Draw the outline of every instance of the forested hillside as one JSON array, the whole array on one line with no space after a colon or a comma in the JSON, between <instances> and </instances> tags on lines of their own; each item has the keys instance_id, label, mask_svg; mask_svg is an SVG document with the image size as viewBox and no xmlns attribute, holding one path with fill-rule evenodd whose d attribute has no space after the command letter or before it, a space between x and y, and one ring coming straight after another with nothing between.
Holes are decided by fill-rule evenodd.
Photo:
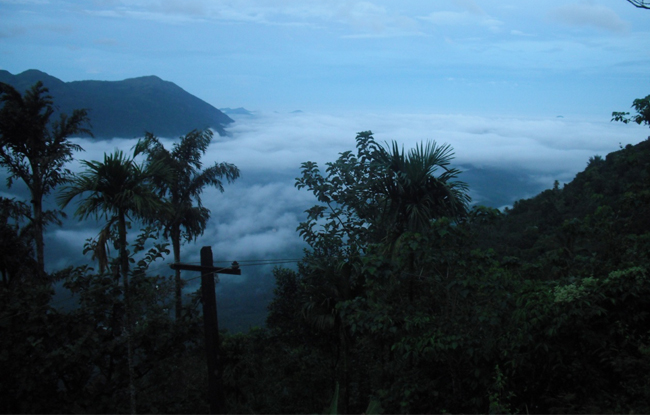
<instances>
[{"instance_id":1,"label":"forested hillside","mask_svg":"<svg viewBox=\"0 0 650 415\"><path fill-rule=\"evenodd\" d=\"M359 250L356 232L337 238L354 227L363 233L379 226L371 221L339 222L340 212L333 210L322 233L312 234L313 221L301 229L312 247L298 273L278 269L276 296L270 307L267 329L233 337L224 343L232 364L227 374L241 395L238 410L306 412L326 406L338 385L337 405L340 412L361 413L372 402L379 402L387 413L489 412L494 413L562 413L649 412L650 335L648 321L650 229L648 220L650 165L650 140L591 161L586 169L562 189L557 186L531 199L519 201L506 213L478 206L454 220L442 216L427 226L394 234L394 227ZM327 204L329 197L349 208L360 202L365 208L364 195L341 194L341 178L349 173L343 168L344 175L311 182L318 199ZM272 391L287 391L279 396Z\"/></svg>"},{"instance_id":2,"label":"forested hillside","mask_svg":"<svg viewBox=\"0 0 650 415\"><path fill-rule=\"evenodd\" d=\"M183 281L150 273L150 265L169 257L181 263L181 244L202 233L211 215L200 203L201 190L211 185L219 190L239 177L239 169L228 163L200 164L212 136L209 131L190 131L169 150L153 134L140 141L131 155L119 151L82 164L84 171L72 175L64 166L79 150L67 141L72 131L85 128L87 115L83 110L50 123L52 101L40 84L23 95L2 84L0 165L15 179L30 184L47 177L48 186L32 193L33 200L55 191L60 207L79 200L76 217L96 216L104 225L96 237L88 240L84 250L98 265L44 273L38 233L57 220L57 211L36 213L36 205L2 198L0 206L0 368L0 410L9 413L202 413L217 409L230 413L650 413L650 275L650 140L626 147L603 158L593 157L572 182L518 202L505 212L471 204L461 172L453 167L453 148L430 142L405 150L400 143L378 144L369 130L356 135L356 148L324 166L305 161L295 187L315 197L297 231L309 246L297 270L275 268L276 288L265 326L237 334L221 333L217 348L205 350L202 305L209 293L196 293L184 302L180 297ZM75 294L77 308L61 311L51 299L56 281ZM619 118L649 124L647 96L636 108L642 118ZM205 352L216 357L216 379L208 380ZM25 160L37 160L44 169L29 170ZM127 234L139 235L128 244ZM214 402L215 380L219 398Z\"/></svg>"},{"instance_id":3,"label":"forested hillside","mask_svg":"<svg viewBox=\"0 0 650 415\"><path fill-rule=\"evenodd\" d=\"M553 188L545 191L533 198L516 202L499 222L483 230L480 246L493 248L513 264L530 266L532 262L537 264L535 269L543 270L544 274L538 274L539 278L553 279L574 275L602 274L618 266L635 264L640 252L630 251L632 245L643 243L643 235L650 227L650 141L646 140L634 146L630 145L603 158L598 156L590 158L586 169L578 174L573 181L560 188L557 182ZM527 272L538 272L527 267Z\"/></svg>"}]
</instances>

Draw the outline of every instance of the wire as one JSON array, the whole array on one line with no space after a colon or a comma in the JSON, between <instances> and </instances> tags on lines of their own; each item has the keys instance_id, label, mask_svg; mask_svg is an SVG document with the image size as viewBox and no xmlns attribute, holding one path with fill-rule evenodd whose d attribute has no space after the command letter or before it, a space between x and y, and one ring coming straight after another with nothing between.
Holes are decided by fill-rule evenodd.
<instances>
[{"instance_id":1,"label":"wire","mask_svg":"<svg viewBox=\"0 0 650 415\"><path fill-rule=\"evenodd\" d=\"M293 262L299 262L303 259L258 259L256 260L240 260L234 261L230 260L223 260L213 261L214 264L231 264L232 262L236 262L243 266L243 264L250 265L263 265L267 263L284 262L290 263ZM199 265L202 263L199 261L189 262L183 261L184 264L193 265Z\"/></svg>"},{"instance_id":2,"label":"wire","mask_svg":"<svg viewBox=\"0 0 650 415\"><path fill-rule=\"evenodd\" d=\"M246 267L270 265L279 265L283 264L296 263L301 261L301 259L270 259L268 260L250 260L238 261L241 267ZM73 292L70 297L49 302L37 308L37 309L54 308L59 305L72 301L79 293L89 294L102 290L106 290L107 286L101 286L89 289L82 292L78 293ZM153 263L144 273L150 275L156 273L164 267L169 267L172 263ZM29 313L29 311L23 311L14 314L0 317L0 322L18 317ZM214 275L214 272L206 272L191 278L183 278L183 282L189 282L201 278L205 276ZM216 261L216 263L231 263L234 261Z\"/></svg>"},{"instance_id":3,"label":"wire","mask_svg":"<svg viewBox=\"0 0 650 415\"><path fill-rule=\"evenodd\" d=\"M276 265L280 264L297 263L303 261L301 260L285 260L275 261L269 260L269 261L252 264L240 264L241 267L259 266L266 265Z\"/></svg>"},{"instance_id":4,"label":"wire","mask_svg":"<svg viewBox=\"0 0 650 415\"><path fill-rule=\"evenodd\" d=\"M206 273L202 273L198 276L187 279L183 279L183 281L187 282L195 280L202 277L207 276L214 275L214 273L212 272L208 272Z\"/></svg>"},{"instance_id":5,"label":"wire","mask_svg":"<svg viewBox=\"0 0 650 415\"><path fill-rule=\"evenodd\" d=\"M244 263L255 263L259 262L278 261L297 262L303 260L301 259L261 259L257 260L244 260L236 261L241 264ZM227 261L215 261L218 262L229 262Z\"/></svg>"}]
</instances>

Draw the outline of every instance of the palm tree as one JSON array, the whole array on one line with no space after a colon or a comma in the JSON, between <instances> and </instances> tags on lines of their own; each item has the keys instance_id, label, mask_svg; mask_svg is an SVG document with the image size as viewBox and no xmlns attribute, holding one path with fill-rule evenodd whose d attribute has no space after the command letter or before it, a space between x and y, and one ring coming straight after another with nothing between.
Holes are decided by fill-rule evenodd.
<instances>
[{"instance_id":1,"label":"palm tree","mask_svg":"<svg viewBox=\"0 0 650 415\"><path fill-rule=\"evenodd\" d=\"M43 197L50 193L59 184L65 183L70 172L63 166L72 159L73 152L83 150L80 146L67 141L70 136L81 133L92 135L84 126L88 121L86 110L75 110L70 117L63 114L53 123L50 119L54 113L53 102L47 88L39 81L22 95L8 84L0 83L0 150L0 166L6 167L9 172L7 183L9 188L16 177L23 181L30 191L32 208L31 216L27 215L31 223L35 243L38 272L41 278L45 276L43 234L45 225L49 222L56 221L56 212L43 212Z\"/></svg>"},{"instance_id":2,"label":"palm tree","mask_svg":"<svg viewBox=\"0 0 650 415\"><path fill-rule=\"evenodd\" d=\"M147 133L144 139L136 145L136 153L142 152L148 154L148 162L153 163L162 163L170 170L171 180L156 180L156 185L161 195L166 197L168 204L165 214L159 217L165 229L165 236L171 239L175 263L181 262L180 247L183 236L188 242L203 234L210 216L210 210L202 206L201 195L206 186L216 187L220 192L224 192L223 179L231 183L240 176L240 171L235 165L227 163L215 163L207 169L202 169L201 157L205 154L214 134L209 130L202 131L194 130L180 138L180 142L174 144L171 151L165 148L161 142L151 133ZM175 281L176 318L180 319L182 308L182 282L180 270L176 269Z\"/></svg>"},{"instance_id":3,"label":"palm tree","mask_svg":"<svg viewBox=\"0 0 650 415\"><path fill-rule=\"evenodd\" d=\"M389 149L383 148L377 153L376 160L384 172L383 179L379 180L375 190L379 193L380 208L379 227L384 237L384 252L395 256L394 250L409 232L423 232L430 229L436 219L447 217L453 220L465 216L471 199L467 193L468 187L464 182L454 181L461 172L457 169L448 167L454 155L450 145L437 146L435 142L430 142L425 145L421 143L407 153L394 141ZM408 297L411 302L415 294L414 280L415 270L415 257L409 256L405 271L408 276Z\"/></svg>"},{"instance_id":4,"label":"palm tree","mask_svg":"<svg viewBox=\"0 0 650 415\"><path fill-rule=\"evenodd\" d=\"M458 218L466 214L468 205L471 199L467 193L468 187L464 182L454 181L460 173L458 169L448 167L453 157L453 150L449 145L437 146L435 142L430 142L425 145L421 143L407 153L394 141L389 149L383 148L377 153L375 161L385 170L384 176L374 187L379 196L381 209L380 222L385 231L389 242L393 242L402 234L407 231L415 232L424 230L431 226L433 220L442 217Z\"/></svg>"},{"instance_id":5,"label":"palm tree","mask_svg":"<svg viewBox=\"0 0 650 415\"><path fill-rule=\"evenodd\" d=\"M443 217L457 218L465 214L469 200L466 184L455 180L460 171L449 166L453 153L448 145L438 147L435 143L421 144L407 153L394 142L391 147L382 147L376 143L369 130L357 134L357 155L344 151L337 161L327 164L327 177L322 176L315 163L303 163L303 177L298 179L295 186L312 190L322 204L310 209L308 221L300 225L301 234L311 248L301 266L306 295L303 306L304 316L318 328L329 330L337 336L340 355L337 368L337 379L340 386L338 401L345 412L349 398L349 360L354 338L350 334L337 305L349 302L363 295L366 288L362 260L370 245L377 243L380 248L390 252L405 232L419 232L431 227L434 220ZM409 299L413 297L413 279L409 277Z\"/></svg>"},{"instance_id":6,"label":"palm tree","mask_svg":"<svg viewBox=\"0 0 650 415\"><path fill-rule=\"evenodd\" d=\"M69 185L65 186L58 199L62 208L66 206L76 197L89 193L78 205L75 215L83 219L93 216L106 218L108 222L107 228L117 222L120 271L122 275L124 289L129 376L130 382L131 412L135 414L135 396L133 356L131 333L132 322L129 283L129 261L127 247L127 217L147 220L162 209L163 205L153 185L153 180L163 180L168 172L161 163L151 163L139 166L133 159L126 156L122 151L116 150L114 154L104 156L104 161L81 161L87 170L73 178Z\"/></svg>"}]
</instances>

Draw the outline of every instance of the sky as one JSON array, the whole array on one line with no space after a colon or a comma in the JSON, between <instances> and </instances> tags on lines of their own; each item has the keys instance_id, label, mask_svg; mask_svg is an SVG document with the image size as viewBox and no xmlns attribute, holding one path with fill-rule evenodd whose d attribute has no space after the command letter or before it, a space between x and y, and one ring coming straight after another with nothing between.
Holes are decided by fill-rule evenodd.
<instances>
[{"instance_id":1,"label":"sky","mask_svg":"<svg viewBox=\"0 0 650 415\"><path fill-rule=\"evenodd\" d=\"M517 0L482 1L468 0L423 1L403 0L107 0L71 1L45 0L0 0L0 68L15 74L28 69L39 69L63 80L118 80L152 74L173 82L216 107L242 107L260 111L375 111L455 113L486 115L583 116L608 117L613 109L624 109L650 85L650 11L637 9L625 0Z\"/></svg>"},{"instance_id":2,"label":"sky","mask_svg":"<svg viewBox=\"0 0 650 415\"><path fill-rule=\"evenodd\" d=\"M341 151L353 150L355 133L372 129L379 143L395 140L407 148L428 140L451 145L474 202L503 207L553 186L555 179L564 184L585 168L590 157L607 153L648 138L648 127L610 122L612 111L629 111L633 100L650 94L650 10L637 9L624 0L475 1L471 0L422 1L288 0L94 0L88 1L0 0L0 68L15 74L35 68L67 82L78 80L116 80L151 75L170 81L216 107L246 107L254 116L234 116L226 137L216 137L204 159L206 164L225 161L238 165L243 175L233 184L227 185L223 194L208 188L202 199L213 215L204 235L184 248L184 262L198 262L200 246L212 246L216 261L299 258L305 246L295 229L305 218L305 210L317 202L309 192L293 187L303 161L333 162ZM50 271L78 263L85 239L96 236L100 225L93 221L78 222L74 217L74 202L63 227L49 226L46 235L46 257ZM219 289L231 289L230 299L269 290L270 267L243 267L242 277L223 276ZM101 160L104 154L118 148L129 152L136 141L123 139L96 141L73 139L85 149L70 166L78 172L80 159ZM19 183L10 189L4 186L5 172L0 172L0 196L30 200ZM169 260L156 264L156 271L168 271ZM232 299L230 313L245 313ZM177 140L170 137L162 140L168 148ZM57 208L51 197L45 207Z\"/></svg>"}]
</instances>

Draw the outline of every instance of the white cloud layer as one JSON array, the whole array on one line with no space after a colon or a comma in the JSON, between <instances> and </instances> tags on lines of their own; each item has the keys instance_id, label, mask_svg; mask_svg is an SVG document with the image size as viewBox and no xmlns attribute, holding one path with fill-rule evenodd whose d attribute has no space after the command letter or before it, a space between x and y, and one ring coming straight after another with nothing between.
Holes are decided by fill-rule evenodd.
<instances>
[{"instance_id":1,"label":"white cloud layer","mask_svg":"<svg viewBox=\"0 0 650 415\"><path fill-rule=\"evenodd\" d=\"M226 298L221 306L235 313L242 298L258 298L266 302L273 283L271 273L274 265L254 266L244 261L300 259L305 245L295 228L306 218L305 210L317 203L307 190L297 190L294 185L302 162L315 160L324 171L325 163L335 160L340 152L354 149L356 132L371 129L380 143L394 140L408 148L422 141L433 140L451 145L455 151L454 165L465 171L459 178L470 184L470 193L475 203L482 204L491 201L498 207L513 203L516 199L533 196L543 189L552 187L553 181L568 182L585 167L589 157L617 150L619 145L634 144L648 137L648 129L634 125L567 118L526 118L473 116L456 114L427 114L361 113L334 115L311 113L286 114L268 113L239 118L229 129L230 137L216 137L204 159L205 165L225 161L237 164L243 175L235 184L225 185L225 193L208 188L202 197L204 205L211 210L211 218L203 236L181 248L184 263L199 263L201 246L211 246L216 265L227 266L233 261L242 261L242 276L220 275L219 291ZM67 209L68 217L62 228L48 226L46 234L46 260L48 271L90 262L90 256L81 257L85 241L96 236L103 224L90 220L79 222L73 217L76 201ZM129 153L135 142L132 138L98 141L75 139L87 150L77 155L78 159L102 160L104 153L119 149ZM4 185L5 174L0 174L0 195L28 200L26 189L19 184L8 190ZM171 256L153 263L150 272L170 275ZM199 280L193 279L185 288L186 293L195 292ZM129 237L133 241L140 228L135 222ZM57 207L51 196L45 204L49 210ZM166 147L171 147L175 139L161 138ZM70 168L79 171L80 165L77 159ZM295 267L295 262L280 264L286 267ZM184 278L191 279L197 276L186 272ZM258 305L262 315L265 304Z\"/></svg>"},{"instance_id":2,"label":"white cloud layer","mask_svg":"<svg viewBox=\"0 0 650 415\"><path fill-rule=\"evenodd\" d=\"M615 150L619 142L626 143L645 138L637 127L601 121L592 121L568 118L534 118L488 117L451 114L423 114L351 113L339 116L302 113L298 114L267 114L251 120L241 119L229 129L236 138L215 144L215 152L231 159L245 171L296 170L303 161L311 160L321 163L335 159L338 152L354 149L354 137L358 131L372 130L379 142L395 140L409 147L421 141L431 140L452 145L456 151L456 162L498 168L519 168L537 172L576 171L586 162L585 154L591 155Z\"/></svg>"},{"instance_id":3,"label":"white cloud layer","mask_svg":"<svg viewBox=\"0 0 650 415\"><path fill-rule=\"evenodd\" d=\"M648 130L635 125L565 118L548 119L483 117L452 114L395 114L363 113L339 115L311 114L282 114L273 113L241 118L230 128L231 137L216 137L204 159L205 165L225 161L236 164L243 174L236 183L225 186L224 194L209 188L203 196L203 204L212 211L211 219L204 235L185 249L187 261L197 262L199 246L211 245L217 258L228 260L283 258L299 256L304 245L296 231L299 222L305 219L304 210L316 203L314 197L306 190L297 190L294 186L302 161L316 161L323 170L326 162L335 160L340 152L356 149L354 138L357 132L371 129L379 143L395 140L407 149L422 141L435 140L438 144L449 143L455 150L455 165L468 172L478 169L483 172L498 171L523 184L521 188L502 189L510 198L510 203L519 198L531 196L541 189L551 187L554 181L567 182L586 166L589 157L617 150L619 145L634 144L646 138ZM74 202L68 210L70 218L63 228L50 227L47 235L50 263L57 268L73 263L80 257L84 241L98 232L101 226L90 221L78 223L72 217ZM102 160L104 153L119 149L129 153L136 140L116 139L104 141L76 140L87 150L77 155L77 159ZM490 189L478 186L471 189L477 203L489 198ZM25 191L20 186L6 190L3 181L2 195L26 198ZM174 140L163 139L164 144L169 148ZM78 160L70 166L76 171L80 168ZM50 199L47 204L49 208L55 208L54 201ZM489 186L500 187L499 182Z\"/></svg>"}]
</instances>

